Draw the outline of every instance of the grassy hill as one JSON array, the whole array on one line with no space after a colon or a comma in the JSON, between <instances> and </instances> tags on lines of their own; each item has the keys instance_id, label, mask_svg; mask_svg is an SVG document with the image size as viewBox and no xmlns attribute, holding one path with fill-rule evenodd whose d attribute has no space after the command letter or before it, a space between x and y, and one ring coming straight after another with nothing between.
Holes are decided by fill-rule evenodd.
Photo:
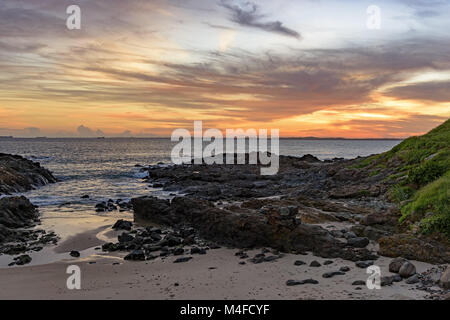
<instances>
[{"instance_id":1,"label":"grassy hill","mask_svg":"<svg viewBox=\"0 0 450 320\"><path fill-rule=\"evenodd\" d=\"M425 234L439 233L450 237L450 119L444 123L423 136L408 138L388 152L366 158L356 165L360 168L370 168L372 173L376 174L381 171L388 171L387 180L393 183L388 193L390 200L398 203L401 211L401 216L399 220L401 226Z\"/></svg>"}]
</instances>

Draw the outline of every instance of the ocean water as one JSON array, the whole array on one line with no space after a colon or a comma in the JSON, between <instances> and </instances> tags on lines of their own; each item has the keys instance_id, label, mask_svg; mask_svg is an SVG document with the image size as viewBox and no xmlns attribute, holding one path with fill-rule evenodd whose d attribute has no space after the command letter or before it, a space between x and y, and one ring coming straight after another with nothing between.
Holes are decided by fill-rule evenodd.
<instances>
[{"instance_id":1,"label":"ocean water","mask_svg":"<svg viewBox=\"0 0 450 320\"><path fill-rule=\"evenodd\" d=\"M37 228L54 231L61 237L60 244L74 236L102 227L111 225L118 219L132 219L132 212L115 212L95 213L95 204L102 201L121 199L125 200L144 195L152 195L169 198L170 194L151 187L142 180L146 175L141 166L171 163L170 155L172 147L176 144L168 139L134 139L130 138L102 139L0 139L0 152L21 155L31 160L39 162L53 173L59 182L23 193L33 204L38 205L41 216L41 224ZM280 139L280 155L302 156L306 154L312 154L323 160L336 157L353 158L387 151L400 142L399 140L324 140ZM32 265L48 263L68 258L67 253L58 253L50 247L38 252L31 253ZM4 254L0 259L0 267L7 267L12 258ZM95 253L93 247L81 251L82 257L86 257ZM80 199L85 194L90 195L90 199Z\"/></svg>"}]
</instances>

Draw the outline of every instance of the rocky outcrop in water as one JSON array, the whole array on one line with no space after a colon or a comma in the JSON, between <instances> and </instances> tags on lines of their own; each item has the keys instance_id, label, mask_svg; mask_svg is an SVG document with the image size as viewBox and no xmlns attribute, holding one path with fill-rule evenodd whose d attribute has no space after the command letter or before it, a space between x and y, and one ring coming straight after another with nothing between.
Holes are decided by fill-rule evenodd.
<instances>
[{"instance_id":1,"label":"rocky outcrop in water","mask_svg":"<svg viewBox=\"0 0 450 320\"><path fill-rule=\"evenodd\" d=\"M20 156L0 153L0 194L10 194L18 192L23 192L50 183L56 182L56 178L45 168L41 167L39 163L28 160Z\"/></svg>"},{"instance_id":2,"label":"rocky outcrop in water","mask_svg":"<svg viewBox=\"0 0 450 320\"><path fill-rule=\"evenodd\" d=\"M40 251L46 243L56 243L57 237L54 233L41 230L28 229L39 222L39 213L36 207L24 196L17 197L13 196L10 197L4 197L0 199L0 254L6 254L15 255L29 251ZM0 154L0 195L26 191L46 184L56 182L56 178L46 169L41 167L39 163L28 160L20 156L5 154ZM11 265L15 264L19 265L28 263L32 259L23 254L24 258L14 260Z\"/></svg>"}]
</instances>

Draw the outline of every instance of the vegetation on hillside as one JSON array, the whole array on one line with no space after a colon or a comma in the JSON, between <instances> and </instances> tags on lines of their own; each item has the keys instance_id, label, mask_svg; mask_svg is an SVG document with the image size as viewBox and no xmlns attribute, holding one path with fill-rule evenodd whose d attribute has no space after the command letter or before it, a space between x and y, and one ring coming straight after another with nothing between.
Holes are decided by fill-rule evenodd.
<instances>
[{"instance_id":1,"label":"vegetation on hillside","mask_svg":"<svg viewBox=\"0 0 450 320\"><path fill-rule=\"evenodd\" d=\"M450 119L444 123L423 136L408 138L388 152L361 160L355 167L360 168L369 168L379 171L385 169L389 172L388 180L394 181L389 193L391 199L399 204L401 212L400 224L407 225L411 228L417 228L423 234L439 233L450 236Z\"/></svg>"}]
</instances>

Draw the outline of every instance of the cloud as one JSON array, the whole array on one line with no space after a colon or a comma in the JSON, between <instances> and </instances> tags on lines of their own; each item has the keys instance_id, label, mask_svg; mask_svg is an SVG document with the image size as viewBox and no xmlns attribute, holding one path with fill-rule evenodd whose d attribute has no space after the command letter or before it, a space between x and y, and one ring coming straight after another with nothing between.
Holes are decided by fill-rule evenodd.
<instances>
[{"instance_id":1,"label":"cloud","mask_svg":"<svg viewBox=\"0 0 450 320\"><path fill-rule=\"evenodd\" d=\"M394 97L398 99L411 100L418 100L436 102L450 102L450 81L440 81L438 82L434 82L420 83L402 86L397 86L386 91L385 94L388 96Z\"/></svg>"},{"instance_id":2,"label":"cloud","mask_svg":"<svg viewBox=\"0 0 450 320\"><path fill-rule=\"evenodd\" d=\"M301 39L301 35L296 31L292 29L285 27L282 22L278 21L270 21L264 22L260 21L266 16L259 13L259 6L251 2L245 2L243 6L235 4L228 0L221 0L220 5L227 9L231 12L231 20L236 23L242 26L251 27L257 28L268 32L272 32L291 37L298 39Z\"/></svg>"},{"instance_id":3,"label":"cloud","mask_svg":"<svg viewBox=\"0 0 450 320\"><path fill-rule=\"evenodd\" d=\"M82 137L101 137L105 135L103 131L99 129L95 131L89 128L90 127L85 127L84 125L80 125L77 129L78 134Z\"/></svg>"}]
</instances>

